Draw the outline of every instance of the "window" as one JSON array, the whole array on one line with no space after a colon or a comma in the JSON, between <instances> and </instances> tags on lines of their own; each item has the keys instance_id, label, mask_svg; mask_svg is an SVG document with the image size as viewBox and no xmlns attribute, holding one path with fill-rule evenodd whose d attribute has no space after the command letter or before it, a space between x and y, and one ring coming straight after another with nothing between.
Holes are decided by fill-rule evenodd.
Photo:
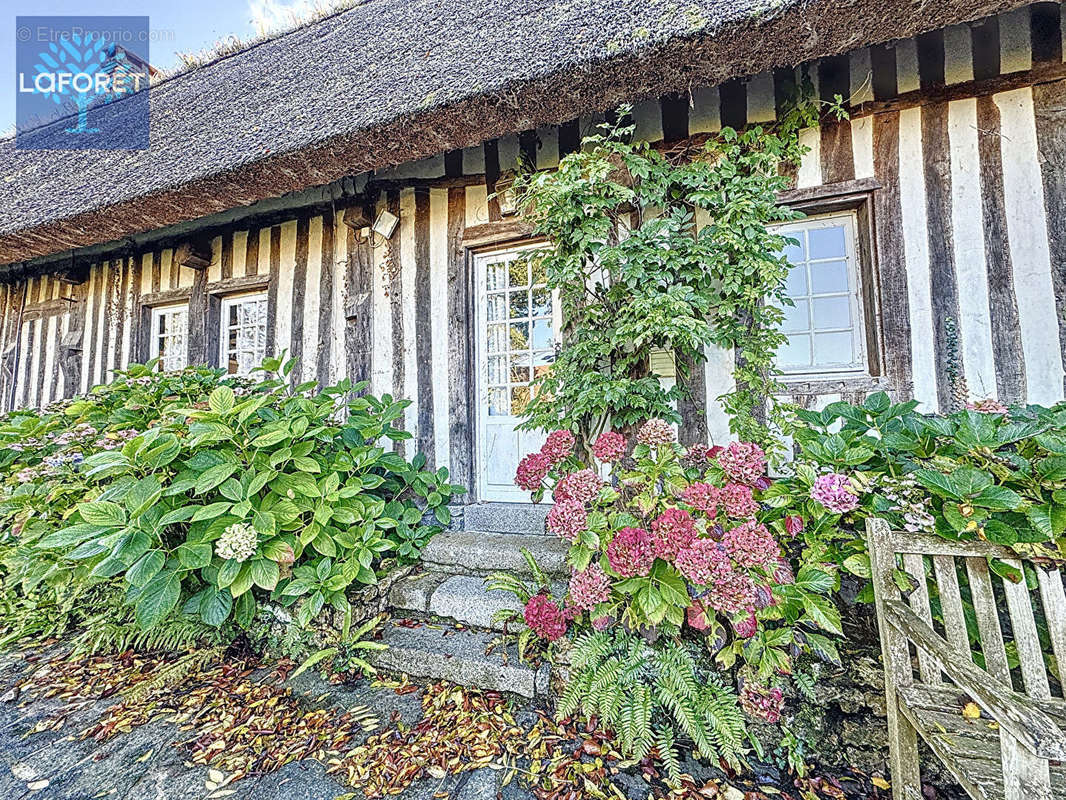
<instances>
[{"instance_id":1,"label":"window","mask_svg":"<svg viewBox=\"0 0 1066 800\"><path fill-rule=\"evenodd\" d=\"M266 355L267 301L266 293L225 298L222 302L220 343L221 347L220 365L231 374L245 375L261 364Z\"/></svg>"},{"instance_id":2,"label":"window","mask_svg":"<svg viewBox=\"0 0 1066 800\"><path fill-rule=\"evenodd\" d=\"M151 329L152 333L150 357L159 359L159 369L166 371L180 370L188 365L188 349L187 345L188 323L188 305L172 305L152 308L151 315Z\"/></svg>"},{"instance_id":3,"label":"window","mask_svg":"<svg viewBox=\"0 0 1066 800\"><path fill-rule=\"evenodd\" d=\"M779 227L775 231L796 241L785 247L784 253L791 265L785 289L795 306L784 308L785 318L781 330L788 338L778 353L777 366L786 374L835 373L865 371L867 366L860 289L860 270L857 252L857 227L855 214L851 211L815 217Z\"/></svg>"}]
</instances>

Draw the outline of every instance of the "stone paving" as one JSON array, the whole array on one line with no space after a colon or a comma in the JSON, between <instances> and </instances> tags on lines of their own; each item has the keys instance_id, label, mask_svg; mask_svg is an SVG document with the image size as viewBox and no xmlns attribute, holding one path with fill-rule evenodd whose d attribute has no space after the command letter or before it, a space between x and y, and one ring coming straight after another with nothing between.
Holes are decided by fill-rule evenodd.
<instances>
[{"instance_id":1,"label":"stone paving","mask_svg":"<svg viewBox=\"0 0 1066 800\"><path fill-rule=\"evenodd\" d=\"M207 800L212 797L239 800L354 800L364 796L327 774L323 765L313 760L294 762L271 774L247 777L216 790L208 786L209 768L188 763L187 754L174 745L183 737L175 724L156 719L103 743L91 740L78 741L74 736L119 701L117 697L82 703L61 730L26 734L65 704L59 700L16 697L8 690L28 668L19 653L0 656L0 684L7 693L0 701L0 798L6 800ZM421 716L420 692L401 695L387 688L333 686L310 672L290 682L309 708L348 708L361 704L373 709L385 726L394 718L413 725ZM400 796L401 800L424 800L447 797L457 800L531 800L532 796L517 780L503 788L501 771L483 770L415 782Z\"/></svg>"}]
</instances>

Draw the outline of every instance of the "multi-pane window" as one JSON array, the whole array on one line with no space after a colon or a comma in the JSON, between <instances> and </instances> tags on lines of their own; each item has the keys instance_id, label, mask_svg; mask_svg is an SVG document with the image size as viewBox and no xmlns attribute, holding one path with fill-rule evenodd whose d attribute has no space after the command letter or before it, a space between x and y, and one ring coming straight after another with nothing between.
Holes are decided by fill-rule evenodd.
<instances>
[{"instance_id":1,"label":"multi-pane window","mask_svg":"<svg viewBox=\"0 0 1066 800\"><path fill-rule=\"evenodd\" d=\"M863 319L860 294L855 215L848 212L808 219L780 227L774 231L795 240L783 251L791 266L785 288L794 305L784 309L785 319L781 330L788 342L777 352L777 364L784 373L832 373L864 370L866 366Z\"/></svg>"},{"instance_id":2,"label":"multi-pane window","mask_svg":"<svg viewBox=\"0 0 1066 800\"><path fill-rule=\"evenodd\" d=\"M221 366L231 374L245 375L261 364L266 355L267 297L264 293L226 298L222 301L220 342L221 348Z\"/></svg>"},{"instance_id":3,"label":"multi-pane window","mask_svg":"<svg viewBox=\"0 0 1066 800\"><path fill-rule=\"evenodd\" d=\"M173 305L153 308L151 312L151 358L159 358L159 368L165 371L173 371L182 369L188 365L188 348L187 344L188 326L188 305Z\"/></svg>"},{"instance_id":4,"label":"multi-pane window","mask_svg":"<svg viewBox=\"0 0 1066 800\"><path fill-rule=\"evenodd\" d=\"M488 382L488 415L493 416L520 416L531 397L531 381L548 370L555 355L556 334L552 293L546 285L546 276L540 260L527 253L517 255L512 253L486 265L486 349Z\"/></svg>"}]
</instances>

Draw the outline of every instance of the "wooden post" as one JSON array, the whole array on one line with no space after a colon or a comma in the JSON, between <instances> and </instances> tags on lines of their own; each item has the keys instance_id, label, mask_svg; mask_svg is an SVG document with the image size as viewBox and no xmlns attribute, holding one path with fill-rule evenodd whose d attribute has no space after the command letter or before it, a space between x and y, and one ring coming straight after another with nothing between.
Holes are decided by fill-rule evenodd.
<instances>
[{"instance_id":1,"label":"wooden post","mask_svg":"<svg viewBox=\"0 0 1066 800\"><path fill-rule=\"evenodd\" d=\"M900 599L900 593L893 580L896 560L888 524L883 519L871 518L867 520L867 540L884 665L887 718L890 752L891 775L894 800L922 800L920 773L917 745L917 732L901 711L897 696L897 688L913 684L913 671L906 639L888 623L883 604L888 599Z\"/></svg>"}]
</instances>

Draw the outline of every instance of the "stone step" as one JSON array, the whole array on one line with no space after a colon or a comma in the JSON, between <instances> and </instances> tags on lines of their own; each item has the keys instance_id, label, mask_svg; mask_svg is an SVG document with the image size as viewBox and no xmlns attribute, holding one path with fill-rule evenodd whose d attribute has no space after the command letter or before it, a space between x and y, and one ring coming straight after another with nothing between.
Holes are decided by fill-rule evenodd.
<instances>
[{"instance_id":1,"label":"stone step","mask_svg":"<svg viewBox=\"0 0 1066 800\"><path fill-rule=\"evenodd\" d=\"M497 635L487 632L440 627L415 621L393 620L383 630L382 642L389 646L386 650L372 652L369 658L376 667L421 679L450 681L464 686L493 691L509 692L529 698L545 696L548 692L550 671L546 664L535 669L519 661L514 645L505 648L497 645L488 655L486 651L494 642Z\"/></svg>"},{"instance_id":2,"label":"stone step","mask_svg":"<svg viewBox=\"0 0 1066 800\"><path fill-rule=\"evenodd\" d=\"M489 532L464 530L441 532L432 538L422 553L422 562L429 570L472 575L484 575L497 571L509 571L524 575L531 573L521 551L523 548L530 551L538 565L548 574L566 575L565 557L569 547L565 541L555 536Z\"/></svg>"},{"instance_id":3,"label":"stone step","mask_svg":"<svg viewBox=\"0 0 1066 800\"><path fill-rule=\"evenodd\" d=\"M546 535L545 519L551 507L550 503L527 503L483 502L465 506L463 510L463 528L468 531Z\"/></svg>"},{"instance_id":4,"label":"stone step","mask_svg":"<svg viewBox=\"0 0 1066 800\"><path fill-rule=\"evenodd\" d=\"M494 614L507 608L521 613L522 605L513 594L503 591L486 589L483 576L458 575L432 571L416 575L397 581L390 593L390 606L394 609L452 619L463 624L487 629L504 630L504 622L493 620ZM553 594L559 596L566 591L562 582L553 582Z\"/></svg>"}]
</instances>

